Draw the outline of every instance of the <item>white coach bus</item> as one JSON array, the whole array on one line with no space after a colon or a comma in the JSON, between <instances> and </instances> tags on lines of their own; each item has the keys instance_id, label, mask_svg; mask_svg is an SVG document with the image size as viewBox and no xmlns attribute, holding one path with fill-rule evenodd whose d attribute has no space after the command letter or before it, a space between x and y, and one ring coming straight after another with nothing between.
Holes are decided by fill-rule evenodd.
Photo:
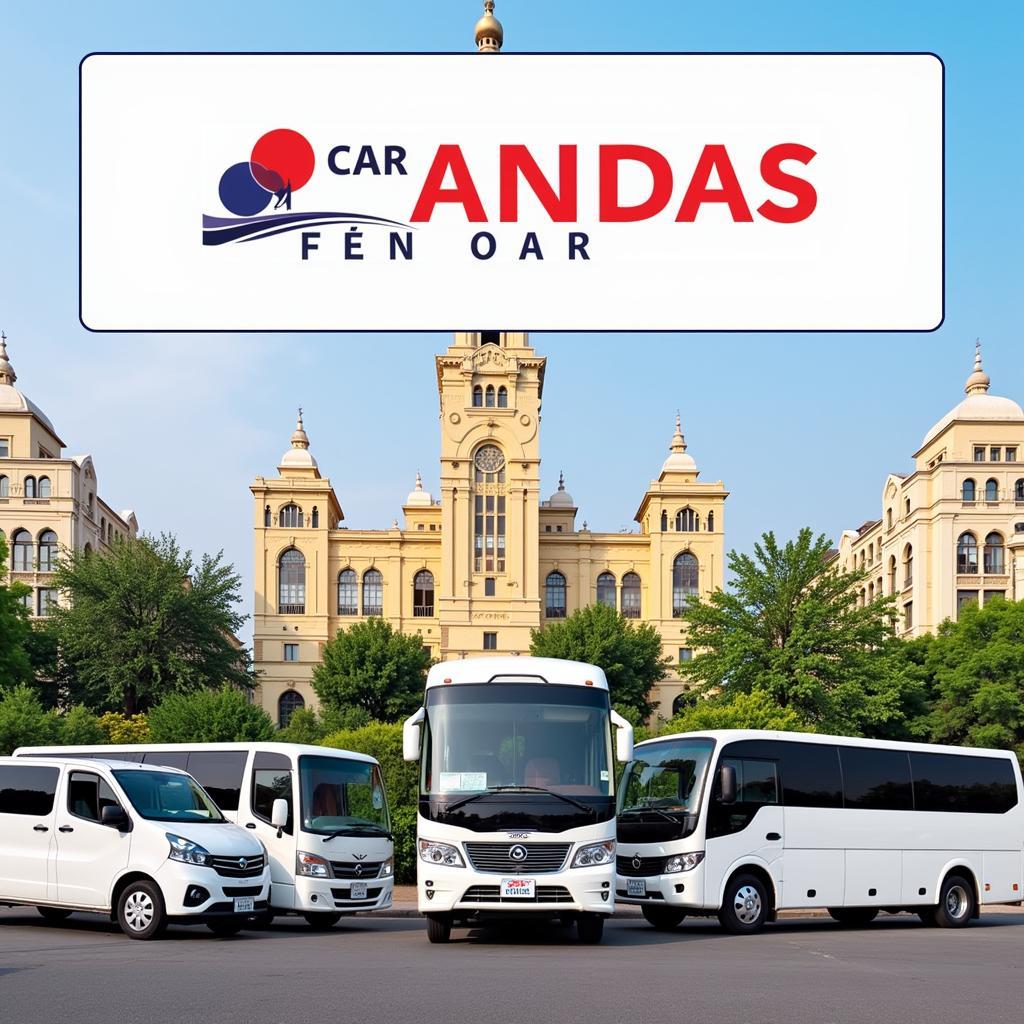
<instances>
[{"instance_id":1,"label":"white coach bus","mask_svg":"<svg viewBox=\"0 0 1024 1024\"><path fill-rule=\"evenodd\" d=\"M614 911L615 809L611 727L615 724L617 759L627 762L632 754L632 726L610 709L607 681L601 669L584 663L530 657L492 658L442 662L429 670L423 707L405 722L404 753L408 761L422 760L417 830L419 910L426 916L429 941L447 943L454 923L519 916L555 917L575 923L580 942L600 942L605 918Z\"/></svg>"},{"instance_id":2,"label":"white coach bus","mask_svg":"<svg viewBox=\"0 0 1024 1024\"><path fill-rule=\"evenodd\" d=\"M799 733L731 730L664 736L639 744L619 786L616 896L623 902L640 906L647 921L658 929L673 929L687 916L717 916L724 928L737 933L756 932L781 909L824 908L839 922L866 926L881 910L915 912L927 923L960 928L977 916L980 904L1021 903L1024 868L1024 809L1020 768L1012 752L880 741Z\"/></svg>"},{"instance_id":3,"label":"white coach bus","mask_svg":"<svg viewBox=\"0 0 1024 1024\"><path fill-rule=\"evenodd\" d=\"M268 851L271 869L270 906L258 918L266 924L277 914L301 914L314 930L331 928L344 914L391 907L393 887L393 842L384 785L378 761L364 754L318 746L268 742L112 746L20 747L14 755L110 759L186 770L209 794L227 818L253 832Z\"/></svg>"}]
</instances>

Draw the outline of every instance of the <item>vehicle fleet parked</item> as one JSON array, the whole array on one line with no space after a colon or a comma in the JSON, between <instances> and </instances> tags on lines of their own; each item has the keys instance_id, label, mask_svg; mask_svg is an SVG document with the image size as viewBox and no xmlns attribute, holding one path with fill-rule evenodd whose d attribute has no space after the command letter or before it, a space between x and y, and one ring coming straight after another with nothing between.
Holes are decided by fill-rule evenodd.
<instances>
[{"instance_id":1,"label":"vehicle fleet parked","mask_svg":"<svg viewBox=\"0 0 1024 1024\"><path fill-rule=\"evenodd\" d=\"M942 927L961 927L977 916L980 904L1021 902L1024 883L1024 808L1020 768L1012 752L781 732L731 730L661 736L639 744L619 786L616 896L639 907L654 927L672 929L688 915L717 915L724 928L737 933L757 931L782 908L825 908L837 921L866 925L882 910L909 910Z\"/></svg>"}]
</instances>

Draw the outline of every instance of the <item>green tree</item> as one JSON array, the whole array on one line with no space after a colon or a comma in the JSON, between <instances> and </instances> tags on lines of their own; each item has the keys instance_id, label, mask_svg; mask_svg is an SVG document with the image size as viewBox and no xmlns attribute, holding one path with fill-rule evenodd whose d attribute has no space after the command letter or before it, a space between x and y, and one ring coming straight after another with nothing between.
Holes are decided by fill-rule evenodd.
<instances>
[{"instance_id":1,"label":"green tree","mask_svg":"<svg viewBox=\"0 0 1024 1024\"><path fill-rule=\"evenodd\" d=\"M65 552L59 563L54 582L67 599L67 607L55 608L50 626L71 676L70 697L96 710L122 710L129 716L148 709L168 694L228 683L248 687L253 682L247 652L238 649L233 636L245 620L235 609L240 597L240 578L233 567L222 562L222 553L194 562L190 552L182 552L172 536L118 540L108 552Z\"/></svg>"},{"instance_id":2,"label":"green tree","mask_svg":"<svg viewBox=\"0 0 1024 1024\"><path fill-rule=\"evenodd\" d=\"M248 694L225 684L219 689L202 689L187 693L170 694L148 713L148 721L151 742L164 743L228 742L269 740L274 738L275 730L272 720L261 707L250 702Z\"/></svg>"},{"instance_id":3,"label":"green tree","mask_svg":"<svg viewBox=\"0 0 1024 1024\"><path fill-rule=\"evenodd\" d=\"M1024 763L1024 603L988 599L984 606L968 605L961 609L958 622L944 621L926 648L924 667L935 694L935 704L929 720L934 742L1015 749Z\"/></svg>"},{"instance_id":4,"label":"green tree","mask_svg":"<svg viewBox=\"0 0 1024 1024\"><path fill-rule=\"evenodd\" d=\"M395 845L395 880L400 883L413 883L416 877L416 822L418 799L419 765L405 761L403 757L402 724L374 722L359 728L334 732L323 739L323 745L366 754L375 757L380 764L384 779Z\"/></svg>"},{"instance_id":5,"label":"green tree","mask_svg":"<svg viewBox=\"0 0 1024 1024\"><path fill-rule=\"evenodd\" d=\"M31 628L27 610L22 602L23 597L32 592L18 581L6 586L8 559L8 547L4 535L0 530L0 687L10 686L29 681L32 677L32 667L27 646L30 640Z\"/></svg>"},{"instance_id":6,"label":"green tree","mask_svg":"<svg viewBox=\"0 0 1024 1024\"><path fill-rule=\"evenodd\" d=\"M885 596L861 605L857 593L866 574L845 571L827 561L828 541L804 527L796 539L780 546L773 533L765 533L751 556L730 551L727 564L734 577L729 591L717 590L705 601L695 597L684 611L689 643L699 652L691 662L680 665L683 675L695 681L703 692L711 695L727 687L731 693L763 691L781 708L792 708L800 720L820 731L857 734L869 727L901 721L904 715L904 691L909 684L905 662L893 630L893 599Z\"/></svg>"},{"instance_id":7,"label":"green tree","mask_svg":"<svg viewBox=\"0 0 1024 1024\"><path fill-rule=\"evenodd\" d=\"M374 617L362 623L355 623L347 630L341 630L325 645L321 662L314 670L312 683L326 714L340 713L350 708L361 709L376 721L393 722L408 716L422 703L425 674L431 663L429 652L423 645L421 637L396 632L386 620Z\"/></svg>"},{"instance_id":8,"label":"green tree","mask_svg":"<svg viewBox=\"0 0 1024 1024\"><path fill-rule=\"evenodd\" d=\"M68 710L60 719L60 742L69 745L86 745L103 744L107 743L107 737L97 717L87 708L81 705L76 705Z\"/></svg>"},{"instance_id":9,"label":"green tree","mask_svg":"<svg viewBox=\"0 0 1024 1024\"><path fill-rule=\"evenodd\" d=\"M328 730L312 709L306 708L299 708L293 712L286 727L278 731L275 737L275 741L308 744L319 744Z\"/></svg>"},{"instance_id":10,"label":"green tree","mask_svg":"<svg viewBox=\"0 0 1024 1024\"><path fill-rule=\"evenodd\" d=\"M531 655L590 662L603 669L607 678L612 703L622 709L631 708L644 720L650 715L654 706L650 699L650 692L656 682L663 678L672 661L662 655L662 639L656 629L648 624L636 624L620 615L615 609L599 604L593 604L578 610L564 620L531 631Z\"/></svg>"},{"instance_id":11,"label":"green tree","mask_svg":"<svg viewBox=\"0 0 1024 1024\"><path fill-rule=\"evenodd\" d=\"M127 716L120 712L107 712L99 716L98 722L106 738L105 742L114 745L142 744L150 741L150 732L147 717L142 714Z\"/></svg>"},{"instance_id":12,"label":"green tree","mask_svg":"<svg viewBox=\"0 0 1024 1024\"><path fill-rule=\"evenodd\" d=\"M813 731L792 707L782 707L765 691L754 687L749 693L740 692L700 700L666 722L659 732L664 734L721 729L762 729L784 731Z\"/></svg>"},{"instance_id":13,"label":"green tree","mask_svg":"<svg viewBox=\"0 0 1024 1024\"><path fill-rule=\"evenodd\" d=\"M0 692L0 755L10 755L18 746L52 744L60 742L60 721L55 713L44 708L34 690L24 683L11 689Z\"/></svg>"}]
</instances>

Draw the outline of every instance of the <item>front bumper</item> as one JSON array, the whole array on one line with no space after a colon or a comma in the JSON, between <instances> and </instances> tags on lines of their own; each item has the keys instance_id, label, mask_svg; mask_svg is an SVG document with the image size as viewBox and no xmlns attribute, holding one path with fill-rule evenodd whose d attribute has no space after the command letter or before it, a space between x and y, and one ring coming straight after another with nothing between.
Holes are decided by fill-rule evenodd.
<instances>
[{"instance_id":1,"label":"front bumper","mask_svg":"<svg viewBox=\"0 0 1024 1024\"><path fill-rule=\"evenodd\" d=\"M385 909L392 905L393 891L393 876L381 878L351 879L317 878L297 876L293 886L274 884L271 903L276 909L291 910L301 913L314 912L331 912L352 913ZM352 899L351 894L353 883L366 885L367 895L363 899Z\"/></svg>"},{"instance_id":2,"label":"front bumper","mask_svg":"<svg viewBox=\"0 0 1024 1024\"><path fill-rule=\"evenodd\" d=\"M243 917L267 908L270 888L270 870L266 866L260 874L250 877L228 877L219 875L214 868L186 864L168 860L155 875L163 895L168 917L181 920L186 919L199 921L236 916L235 898L247 897L253 899L253 910L236 913ZM201 891L205 898L196 899L196 894Z\"/></svg>"},{"instance_id":3,"label":"front bumper","mask_svg":"<svg viewBox=\"0 0 1024 1024\"><path fill-rule=\"evenodd\" d=\"M705 904L703 863L688 871L640 877L615 874L616 901L628 905L669 906L683 908L703 909ZM643 882L644 896L628 895L629 883Z\"/></svg>"}]
</instances>

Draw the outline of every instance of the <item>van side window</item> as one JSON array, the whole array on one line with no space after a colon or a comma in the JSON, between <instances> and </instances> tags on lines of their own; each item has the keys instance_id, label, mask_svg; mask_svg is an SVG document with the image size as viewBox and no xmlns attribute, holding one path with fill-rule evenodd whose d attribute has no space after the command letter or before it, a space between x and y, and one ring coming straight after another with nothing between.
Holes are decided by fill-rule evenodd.
<instances>
[{"instance_id":1,"label":"van side window","mask_svg":"<svg viewBox=\"0 0 1024 1024\"><path fill-rule=\"evenodd\" d=\"M292 769L290 759L283 755L257 752L254 767L251 799L252 812L258 818L268 823L271 819L273 804L276 799L285 799L288 804L289 814L285 831L291 834L293 827Z\"/></svg>"},{"instance_id":2,"label":"van side window","mask_svg":"<svg viewBox=\"0 0 1024 1024\"><path fill-rule=\"evenodd\" d=\"M779 743L781 777L784 805L791 807L843 808L843 789L837 749L833 745L795 742Z\"/></svg>"},{"instance_id":3,"label":"van side window","mask_svg":"<svg viewBox=\"0 0 1024 1024\"><path fill-rule=\"evenodd\" d=\"M914 752L910 754L916 809L920 811L933 811L983 813L1003 813L1017 804L1016 784L1011 762L1006 759L965 755Z\"/></svg>"},{"instance_id":4,"label":"van side window","mask_svg":"<svg viewBox=\"0 0 1024 1024\"><path fill-rule=\"evenodd\" d=\"M914 805L909 756L906 751L847 746L839 746L843 777L845 808L899 810L912 810Z\"/></svg>"},{"instance_id":5,"label":"van side window","mask_svg":"<svg viewBox=\"0 0 1024 1024\"><path fill-rule=\"evenodd\" d=\"M118 806L120 802L107 782L99 776L89 772L76 772L71 773L69 778L67 808L70 813L77 817L100 823L103 808L107 806Z\"/></svg>"},{"instance_id":6,"label":"van side window","mask_svg":"<svg viewBox=\"0 0 1024 1024\"><path fill-rule=\"evenodd\" d=\"M222 811L235 811L239 808L242 784L248 753L242 749L237 751L193 751L189 755L186 769L203 787Z\"/></svg>"},{"instance_id":7,"label":"van side window","mask_svg":"<svg viewBox=\"0 0 1024 1024\"><path fill-rule=\"evenodd\" d=\"M52 811L60 772L59 768L26 764L22 765L0 765L0 813L37 816L47 815Z\"/></svg>"},{"instance_id":8,"label":"van side window","mask_svg":"<svg viewBox=\"0 0 1024 1024\"><path fill-rule=\"evenodd\" d=\"M717 770L708 819L707 836L712 837L733 834L744 830L752 821L760 807L779 804L779 791L776 765L775 761L724 756L720 760L720 764L733 766L736 774L737 795L735 803L726 805L718 801L720 790Z\"/></svg>"}]
</instances>

